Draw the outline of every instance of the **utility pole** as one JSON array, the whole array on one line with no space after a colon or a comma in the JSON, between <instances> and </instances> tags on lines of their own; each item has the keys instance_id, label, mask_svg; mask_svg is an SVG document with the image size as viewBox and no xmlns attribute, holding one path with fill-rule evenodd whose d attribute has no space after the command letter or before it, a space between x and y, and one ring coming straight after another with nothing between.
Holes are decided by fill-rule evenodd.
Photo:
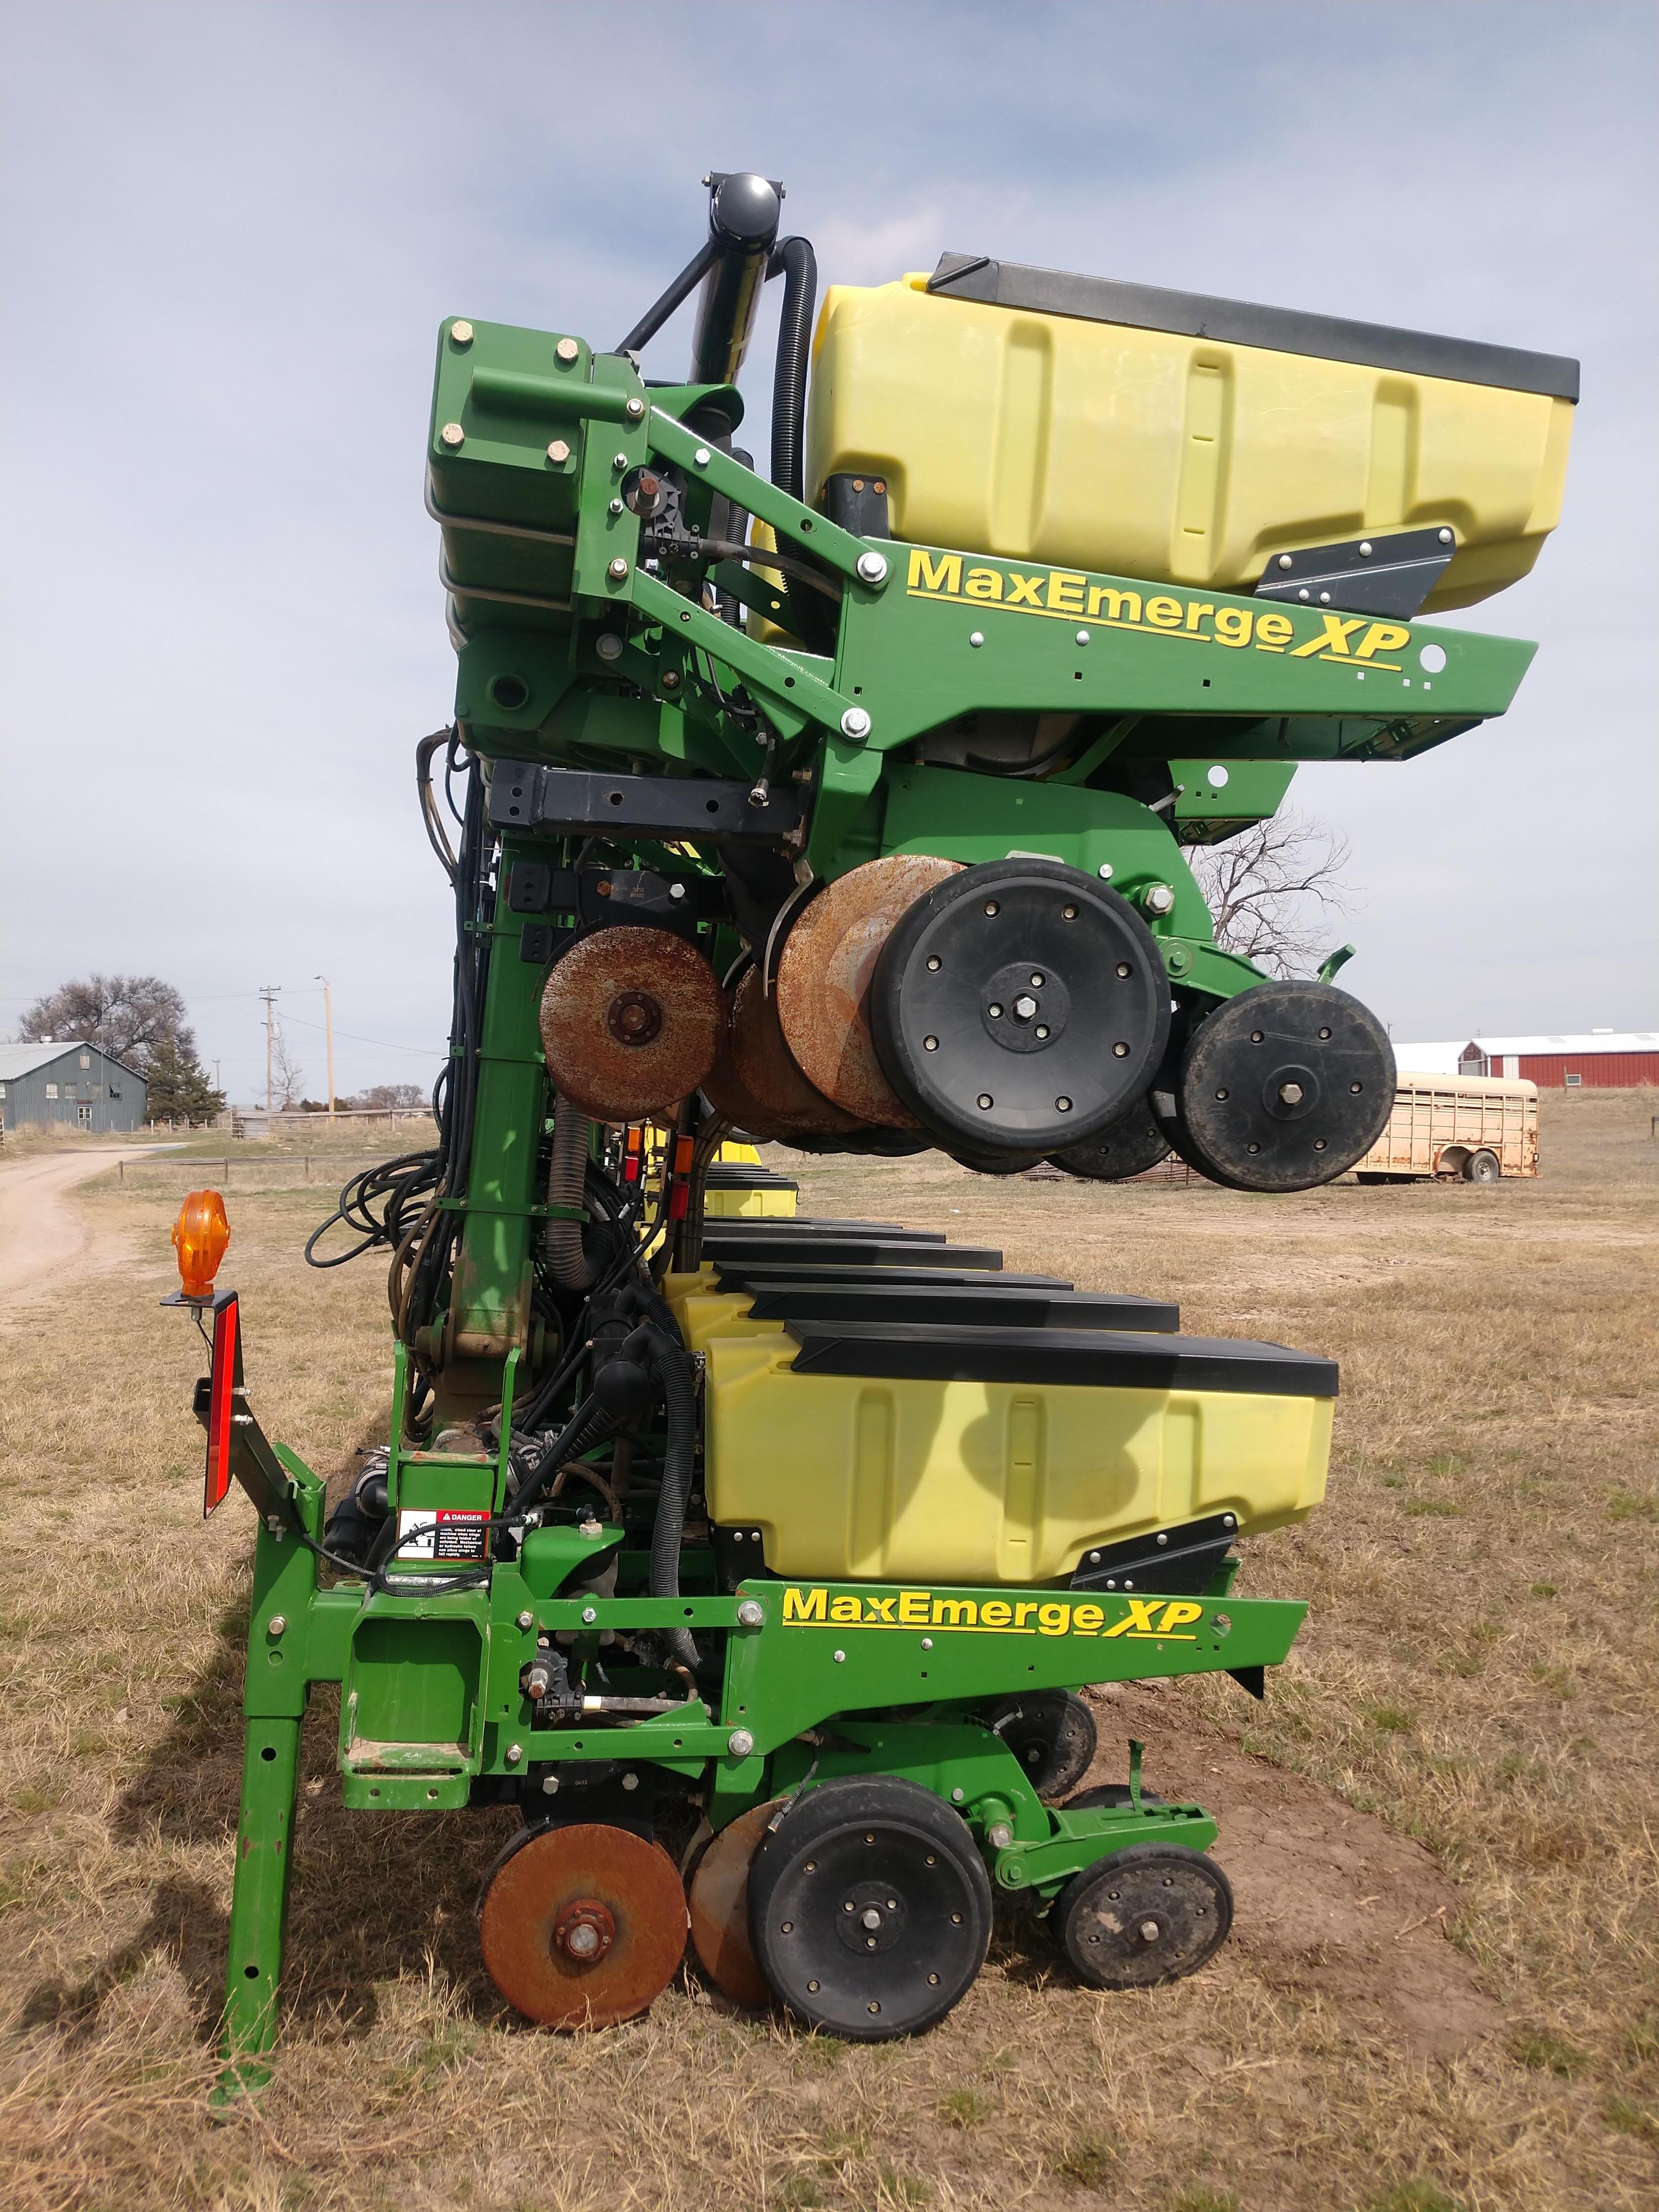
<instances>
[{"instance_id":1,"label":"utility pole","mask_svg":"<svg viewBox=\"0 0 1659 2212\"><path fill-rule=\"evenodd\" d=\"M336 1105L333 1036L331 1017L331 988L328 979L319 975L315 978L321 982L324 989L326 1042L328 1119L331 1121L335 1119Z\"/></svg>"},{"instance_id":2,"label":"utility pole","mask_svg":"<svg viewBox=\"0 0 1659 2212\"><path fill-rule=\"evenodd\" d=\"M274 1089L273 1064L275 1030L275 1000L282 987L260 987L258 994L265 1006L266 1054L266 1110L268 1118L274 1111Z\"/></svg>"}]
</instances>

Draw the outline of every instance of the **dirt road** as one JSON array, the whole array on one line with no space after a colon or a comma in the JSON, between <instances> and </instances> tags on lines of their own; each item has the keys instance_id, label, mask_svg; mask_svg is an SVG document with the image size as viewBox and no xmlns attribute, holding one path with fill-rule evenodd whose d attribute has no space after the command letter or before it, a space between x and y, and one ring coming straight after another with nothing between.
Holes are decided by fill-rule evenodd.
<instances>
[{"instance_id":1,"label":"dirt road","mask_svg":"<svg viewBox=\"0 0 1659 2212\"><path fill-rule=\"evenodd\" d=\"M157 1148L143 1146L46 1153L0 1164L0 1310L36 1291L109 1267L118 1260L122 1248L117 1239L94 1237L90 1223L69 1195L80 1185L112 1169L118 1160L152 1157Z\"/></svg>"}]
</instances>

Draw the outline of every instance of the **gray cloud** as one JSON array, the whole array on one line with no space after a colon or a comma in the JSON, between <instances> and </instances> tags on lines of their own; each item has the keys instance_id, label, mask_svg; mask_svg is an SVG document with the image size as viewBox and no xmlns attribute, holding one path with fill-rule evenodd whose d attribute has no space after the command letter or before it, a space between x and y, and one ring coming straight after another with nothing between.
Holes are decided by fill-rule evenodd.
<instances>
[{"instance_id":1,"label":"gray cloud","mask_svg":"<svg viewBox=\"0 0 1659 2212\"><path fill-rule=\"evenodd\" d=\"M319 969L335 981L342 1086L425 1073L446 1024L448 916L410 802L409 748L447 716L453 676L419 478L434 332L447 313L575 329L610 344L696 241L702 165L758 167L788 181L788 221L814 238L829 280L878 281L957 247L1582 355L1586 372L1565 521L1531 580L1457 622L1539 638L1543 649L1511 714L1412 765L1303 771L1299 802L1347 831L1365 892L1352 982L1404 1036L1652 1021L1652 13L1646 6L1215 4L787 8L543 5L100 5L9 8L7 356L6 945L0 1026L39 990L91 966L155 969L177 980L234 1089L251 1096L263 1067L256 986L280 981L313 1090L322 1079ZM670 332L654 367L681 368L684 331Z\"/></svg>"}]
</instances>

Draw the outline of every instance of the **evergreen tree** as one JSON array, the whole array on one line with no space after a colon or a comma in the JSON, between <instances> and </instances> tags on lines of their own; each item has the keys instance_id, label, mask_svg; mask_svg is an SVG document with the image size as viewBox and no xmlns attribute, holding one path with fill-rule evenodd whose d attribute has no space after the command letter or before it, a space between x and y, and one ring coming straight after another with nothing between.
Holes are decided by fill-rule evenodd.
<instances>
[{"instance_id":1,"label":"evergreen tree","mask_svg":"<svg viewBox=\"0 0 1659 2212\"><path fill-rule=\"evenodd\" d=\"M225 1106L225 1094L212 1086L192 1048L174 1037L163 1036L150 1048L147 1111L149 1119L196 1123L210 1121Z\"/></svg>"}]
</instances>

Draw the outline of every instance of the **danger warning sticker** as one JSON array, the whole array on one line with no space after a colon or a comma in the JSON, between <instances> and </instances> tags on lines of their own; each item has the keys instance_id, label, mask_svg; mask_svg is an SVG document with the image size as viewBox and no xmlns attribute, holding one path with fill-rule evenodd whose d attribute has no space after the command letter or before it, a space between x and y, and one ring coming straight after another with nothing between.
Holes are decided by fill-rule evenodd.
<instances>
[{"instance_id":1,"label":"danger warning sticker","mask_svg":"<svg viewBox=\"0 0 1659 2212\"><path fill-rule=\"evenodd\" d=\"M398 1516L399 1543L396 1557L401 1561L424 1560L445 1563L483 1561L487 1556L489 1514L483 1509L428 1508L400 1510Z\"/></svg>"}]
</instances>

